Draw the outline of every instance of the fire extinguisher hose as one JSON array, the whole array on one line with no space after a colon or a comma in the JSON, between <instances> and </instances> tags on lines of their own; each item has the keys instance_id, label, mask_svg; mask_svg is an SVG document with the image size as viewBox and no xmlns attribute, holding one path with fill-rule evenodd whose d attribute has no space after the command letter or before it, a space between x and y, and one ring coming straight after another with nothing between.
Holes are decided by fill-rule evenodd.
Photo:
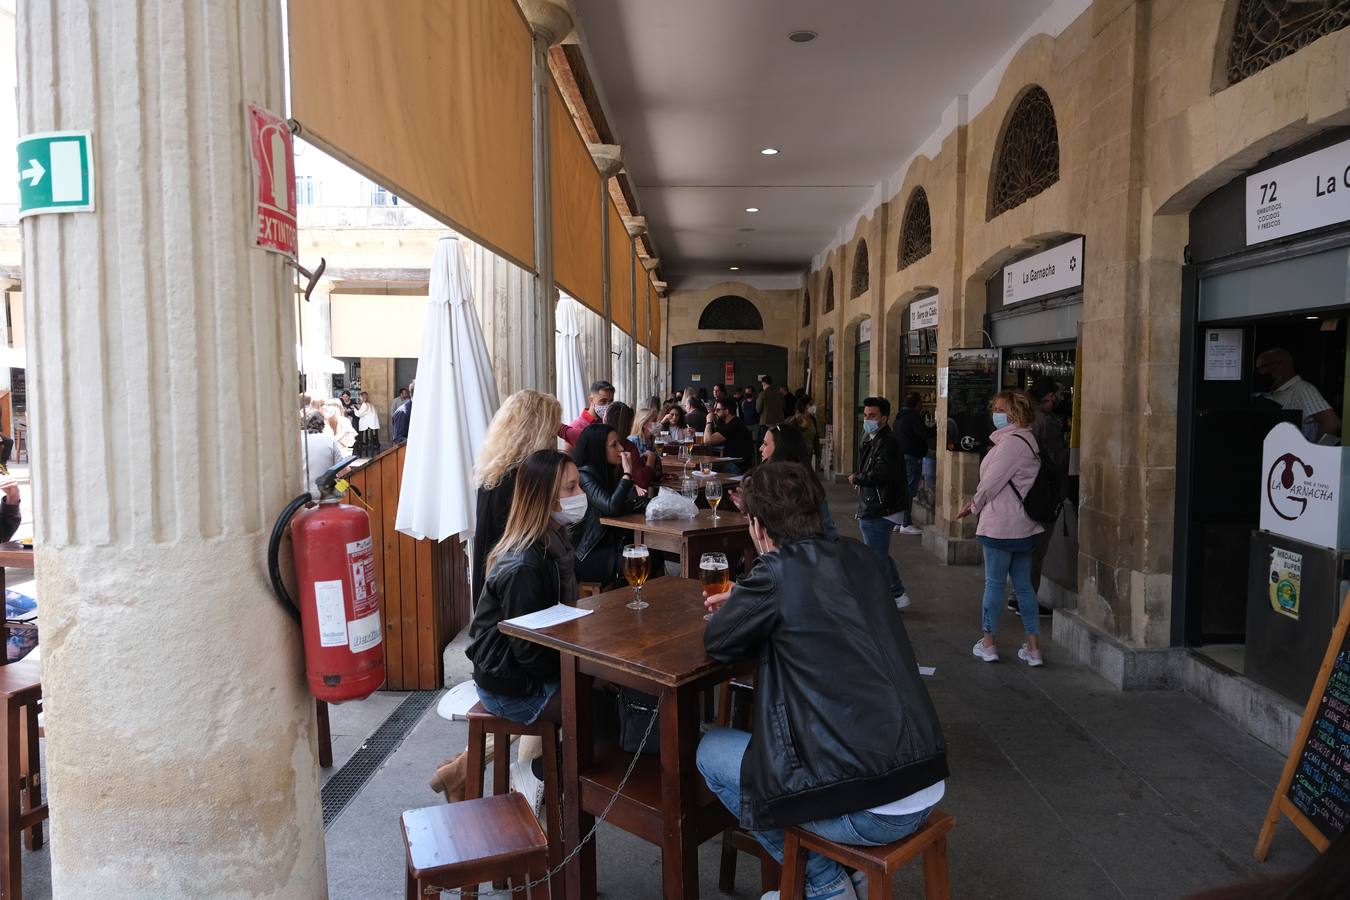
<instances>
[{"instance_id":1,"label":"fire extinguisher hose","mask_svg":"<svg viewBox=\"0 0 1350 900\"><path fill-rule=\"evenodd\" d=\"M268 573L272 587L280 605L298 625L301 621L299 609L287 591L281 576L279 566L279 553L282 540L287 531L292 517L313 499L307 491L299 495L291 501L276 520L269 540L267 557Z\"/></svg>"}]
</instances>

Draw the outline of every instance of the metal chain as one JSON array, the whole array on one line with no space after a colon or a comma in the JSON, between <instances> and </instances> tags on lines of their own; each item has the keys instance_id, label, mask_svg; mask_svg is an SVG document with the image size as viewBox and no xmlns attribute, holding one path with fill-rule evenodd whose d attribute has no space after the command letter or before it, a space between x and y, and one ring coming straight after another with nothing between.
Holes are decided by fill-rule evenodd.
<instances>
[{"instance_id":1,"label":"metal chain","mask_svg":"<svg viewBox=\"0 0 1350 900\"><path fill-rule=\"evenodd\" d=\"M654 712L650 719L642 738L624 775L601 814L597 817L593 826L572 851L568 853L558 865L537 879L502 891L495 890L485 893L478 891L460 891L459 898L474 898L516 894L533 888L551 880L553 876L562 871L585 847L595 836L601 823L605 821L633 773L659 716ZM557 810L559 835L563 833L563 803L559 801ZM429 896L439 896L444 890L435 886L423 889L423 894Z\"/></svg>"}]
</instances>

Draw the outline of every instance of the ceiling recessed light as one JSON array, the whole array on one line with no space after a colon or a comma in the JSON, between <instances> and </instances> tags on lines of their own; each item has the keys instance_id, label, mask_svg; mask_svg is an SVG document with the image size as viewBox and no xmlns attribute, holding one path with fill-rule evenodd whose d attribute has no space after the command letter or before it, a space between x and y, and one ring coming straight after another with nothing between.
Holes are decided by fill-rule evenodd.
<instances>
[{"instance_id":1,"label":"ceiling recessed light","mask_svg":"<svg viewBox=\"0 0 1350 900\"><path fill-rule=\"evenodd\" d=\"M755 207L747 207L744 212L751 213L755 213L759 212L759 208Z\"/></svg>"},{"instance_id":2,"label":"ceiling recessed light","mask_svg":"<svg viewBox=\"0 0 1350 900\"><path fill-rule=\"evenodd\" d=\"M731 271L739 271L741 267L737 266L730 266L729 269Z\"/></svg>"},{"instance_id":3,"label":"ceiling recessed light","mask_svg":"<svg viewBox=\"0 0 1350 900\"><path fill-rule=\"evenodd\" d=\"M818 33L811 30L796 30L788 34L789 40L798 43L807 43L812 41L818 37Z\"/></svg>"},{"instance_id":4,"label":"ceiling recessed light","mask_svg":"<svg viewBox=\"0 0 1350 900\"><path fill-rule=\"evenodd\" d=\"M770 147L766 147L760 151L761 154L768 156L776 155L780 152L776 148Z\"/></svg>"}]
</instances>

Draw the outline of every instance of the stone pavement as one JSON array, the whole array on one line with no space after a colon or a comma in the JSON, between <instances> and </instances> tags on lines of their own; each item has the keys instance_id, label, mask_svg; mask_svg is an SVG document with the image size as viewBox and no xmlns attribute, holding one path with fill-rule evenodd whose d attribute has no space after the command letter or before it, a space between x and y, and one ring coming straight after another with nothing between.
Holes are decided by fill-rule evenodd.
<instances>
[{"instance_id":1,"label":"stone pavement","mask_svg":"<svg viewBox=\"0 0 1350 900\"><path fill-rule=\"evenodd\" d=\"M989 665L972 658L982 583L981 570L938 566L913 537L893 537L893 550L915 603L904 616L921 662L938 668L928 683L948 740L951 772L944 805L959 821L950 843L954 898L1176 898L1201 888L1304 867L1315 853L1290 825L1281 824L1270 859L1264 866L1253 861L1250 851L1283 761L1279 753L1256 741L1189 695L1171 692L1118 692L1088 669L1058 656L1053 639L1045 640L1046 666L1035 671L1016 661L1021 623L1008 612L998 639L1003 661ZM404 809L436 802L425 782L436 762L465 746L466 726L444 721L431 710L330 829L327 836L330 896L335 900L399 896L404 865L396 817ZM604 825L599 834L599 883L603 896L633 900L660 897L659 856L655 848ZM717 898L718 842L712 841L700 851L701 896ZM856 536L849 489L831 486L831 503L842 532ZM757 897L757 872L748 859L741 862L738 897ZM916 871L902 878L897 897L922 896ZM334 730L344 730L356 708L334 708Z\"/></svg>"}]
</instances>

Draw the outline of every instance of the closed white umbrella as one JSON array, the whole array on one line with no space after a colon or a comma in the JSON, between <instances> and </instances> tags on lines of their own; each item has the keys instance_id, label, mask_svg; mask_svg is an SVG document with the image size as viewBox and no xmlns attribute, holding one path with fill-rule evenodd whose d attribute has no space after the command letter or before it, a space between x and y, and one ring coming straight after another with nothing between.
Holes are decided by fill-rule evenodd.
<instances>
[{"instance_id":1,"label":"closed white umbrella","mask_svg":"<svg viewBox=\"0 0 1350 900\"><path fill-rule=\"evenodd\" d=\"M556 320L557 333L555 339L556 377L558 397L563 413L564 421L569 422L587 406L587 392L583 372L581 342L581 328L576 309L576 301L569 297L563 297L558 304Z\"/></svg>"},{"instance_id":2,"label":"closed white umbrella","mask_svg":"<svg viewBox=\"0 0 1350 900\"><path fill-rule=\"evenodd\" d=\"M487 349L474 307L468 274L456 236L439 239L430 273L430 293L416 377L416 385L396 521L397 530L416 539L429 538L438 541L457 533L468 539L474 527L476 495L472 478L477 448L484 442L490 420L499 406L499 396Z\"/></svg>"}]
</instances>

